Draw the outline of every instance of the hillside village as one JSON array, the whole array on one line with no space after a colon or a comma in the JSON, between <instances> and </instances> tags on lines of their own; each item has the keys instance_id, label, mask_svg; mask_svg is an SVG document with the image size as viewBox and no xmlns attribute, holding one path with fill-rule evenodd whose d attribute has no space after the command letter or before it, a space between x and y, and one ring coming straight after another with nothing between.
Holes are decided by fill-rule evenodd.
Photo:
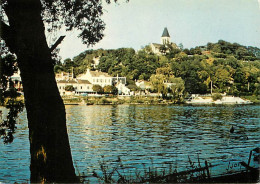
<instances>
[{"instance_id":1,"label":"hillside village","mask_svg":"<svg viewBox=\"0 0 260 184\"><path fill-rule=\"evenodd\" d=\"M134 95L135 93L129 89L126 85L126 77L119 77L118 75L115 77L110 76L108 73L102 72L98 70L95 70L99 64L100 56L96 56L98 57L93 57L92 69L91 71L88 67L85 72L75 77L73 72L73 68L71 68L71 72L63 72L57 73L55 77L60 94L61 95L80 95L87 96L85 95L94 96L99 96L101 91L95 91L92 86L100 86L103 88L106 86L115 86L117 90L116 94L128 96L130 95ZM178 48L176 44L170 42L170 36L166 27L163 32L161 39L161 44L155 43L151 43L151 47L154 54L161 55L164 53L160 51L160 47L163 47L169 44L173 46L174 48ZM20 91L22 88L21 80L19 72L14 74L11 78L14 82L14 86ZM143 80L139 80L134 84L142 90L149 89L151 88L149 84ZM70 89L66 90L66 86L72 86ZM138 93L141 94L143 93Z\"/></svg>"},{"instance_id":2,"label":"hillside village","mask_svg":"<svg viewBox=\"0 0 260 184\"><path fill-rule=\"evenodd\" d=\"M56 79L59 91L61 95L73 95L71 94L79 95L83 95L96 96L98 91L93 90L93 86L96 85L100 86L103 88L106 86L116 86L118 95L123 95L127 96L129 95L144 94L148 93L147 89L151 89L149 83L142 80L135 81L135 85L141 90L147 93L135 93L128 88L127 87L126 77L118 77L120 76L112 77L107 73L96 70L96 69L100 62L100 56L96 57L93 57L93 61L92 66L94 70L91 71L88 67L86 72L75 77L73 73L73 67L71 73L67 73L63 72L56 74ZM173 48L178 49L177 44L170 42L170 36L167 28L164 28L161 38L161 44L155 43L151 43L150 45L153 53L157 55L162 55L165 53L161 51L161 47L165 47L165 52L169 52L168 45L172 46ZM73 86L73 91L65 90L66 86ZM169 87L176 84L172 83L167 83L165 80L165 84Z\"/></svg>"},{"instance_id":3,"label":"hillside village","mask_svg":"<svg viewBox=\"0 0 260 184\"><path fill-rule=\"evenodd\" d=\"M172 42L168 29L164 28L160 39L160 43L151 43L144 47L139 51L129 48L122 48L114 50L88 50L71 59L65 59L63 63L58 62L54 68L56 75L56 80L60 95L90 96L115 95L128 96L137 95L160 96L163 98L173 98L178 101L183 101L184 98L192 94L208 94L219 93L223 95L245 96L252 95L259 99L260 65L260 49L253 47L246 47L235 43L231 43L221 40L216 43L209 43L205 46L200 46L189 49L184 49L182 45ZM22 90L21 80L18 73L11 77L17 90Z\"/></svg>"},{"instance_id":4,"label":"hillside village","mask_svg":"<svg viewBox=\"0 0 260 184\"><path fill-rule=\"evenodd\" d=\"M126 87L126 77L112 77L106 73L98 71L90 71L90 69L87 69L86 73L80 75L75 78L74 78L73 74L67 73L62 72L58 74L56 74L56 79L58 87L59 90L61 95L75 94L76 95L89 95L91 96L96 95L98 91L94 90L93 86L100 86L103 88L106 86L114 86L118 89L118 94L123 95L130 95L130 91L131 90ZM66 86L73 86L73 90L69 91L67 90L66 92Z\"/></svg>"}]
</instances>

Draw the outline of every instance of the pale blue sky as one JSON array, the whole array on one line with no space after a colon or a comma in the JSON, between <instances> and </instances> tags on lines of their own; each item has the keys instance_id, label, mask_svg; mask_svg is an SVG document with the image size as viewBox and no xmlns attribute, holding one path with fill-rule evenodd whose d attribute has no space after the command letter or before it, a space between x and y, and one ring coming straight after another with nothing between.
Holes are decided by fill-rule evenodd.
<instances>
[{"instance_id":1,"label":"pale blue sky","mask_svg":"<svg viewBox=\"0 0 260 184\"><path fill-rule=\"evenodd\" d=\"M124 47L129 48L139 49L143 46L153 43L160 43L160 37L163 31L164 27L167 27L172 41L178 44L182 43L185 48L189 48L201 45L205 45L209 42L216 42L221 39L231 42L236 42L243 45L260 47L260 0L130 0L129 3L125 3L124 0L119 0L120 5L113 3L105 6L105 11L103 17L106 24L105 37L97 44L93 48L115 49ZM87 49L91 49L81 43L80 39L77 39L76 32L72 33L66 33L67 36L60 46L62 59L72 58Z\"/></svg>"}]
</instances>

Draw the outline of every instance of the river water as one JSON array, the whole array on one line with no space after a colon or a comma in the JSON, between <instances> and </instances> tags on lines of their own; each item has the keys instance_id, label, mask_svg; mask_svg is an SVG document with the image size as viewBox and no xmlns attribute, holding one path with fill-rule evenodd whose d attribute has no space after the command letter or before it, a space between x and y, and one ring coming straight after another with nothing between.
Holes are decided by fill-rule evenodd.
<instances>
[{"instance_id":1,"label":"river water","mask_svg":"<svg viewBox=\"0 0 260 184\"><path fill-rule=\"evenodd\" d=\"M169 164L173 165L176 170L184 170L189 168L189 158L194 162L198 162L198 156L201 161L207 160L213 165L227 165L231 162L236 162L243 161L247 162L250 150L260 146L260 133L259 114L260 106L256 105L232 105L210 106L166 105L124 105L112 106L108 105L100 106L92 105L94 106L66 106L68 131L69 135L74 164L78 175L92 175L93 170L100 174L100 163L107 165L110 170L118 164L119 157L122 162L126 171L130 173L137 169L140 170L151 166L160 170L168 168ZM0 145L0 182L8 183L13 182L25 182L29 181L30 174L29 170L30 160L27 122L26 117L26 112L22 112L19 117L17 123L17 129L13 143L5 145L1 140ZM229 130L233 124L235 131L231 134ZM222 170L227 169L223 167Z\"/></svg>"}]
</instances>

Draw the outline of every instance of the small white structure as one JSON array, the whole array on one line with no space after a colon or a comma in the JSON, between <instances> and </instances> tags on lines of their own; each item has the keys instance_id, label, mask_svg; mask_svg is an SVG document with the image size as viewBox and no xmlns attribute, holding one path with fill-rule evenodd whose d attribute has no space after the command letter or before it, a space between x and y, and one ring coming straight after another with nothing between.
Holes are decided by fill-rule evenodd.
<instances>
[{"instance_id":1,"label":"small white structure","mask_svg":"<svg viewBox=\"0 0 260 184\"><path fill-rule=\"evenodd\" d=\"M108 85L112 85L112 77L110 76L106 73L98 71L90 71L90 69L87 69L86 73L82 74L77 77L77 79L83 80L87 80L89 81L94 85L99 85L103 87Z\"/></svg>"},{"instance_id":2,"label":"small white structure","mask_svg":"<svg viewBox=\"0 0 260 184\"><path fill-rule=\"evenodd\" d=\"M62 80L66 80L73 79L73 74L64 72L60 72L62 73L57 73L55 76L56 81Z\"/></svg>"},{"instance_id":3,"label":"small white structure","mask_svg":"<svg viewBox=\"0 0 260 184\"><path fill-rule=\"evenodd\" d=\"M118 94L121 95L130 95L130 89L125 86L125 84L120 83L119 82L116 86L118 90Z\"/></svg>"},{"instance_id":4,"label":"small white structure","mask_svg":"<svg viewBox=\"0 0 260 184\"><path fill-rule=\"evenodd\" d=\"M99 66L100 60L100 56L96 57L93 58L93 62L92 66L95 68L97 68L98 64Z\"/></svg>"},{"instance_id":5,"label":"small white structure","mask_svg":"<svg viewBox=\"0 0 260 184\"><path fill-rule=\"evenodd\" d=\"M19 91L23 91L23 87L21 78L20 74L20 70L17 71L17 72L13 74L10 78L12 81L14 86L13 87L17 89ZM8 84L7 88L10 88L9 83Z\"/></svg>"},{"instance_id":6,"label":"small white structure","mask_svg":"<svg viewBox=\"0 0 260 184\"><path fill-rule=\"evenodd\" d=\"M243 100L243 99L239 97L229 96L222 96L222 98L215 101L210 97L208 96L204 98L201 96L196 95L192 95L191 99L187 101L186 102L186 103L193 104L248 104L252 103L251 101L247 100Z\"/></svg>"},{"instance_id":7,"label":"small white structure","mask_svg":"<svg viewBox=\"0 0 260 184\"><path fill-rule=\"evenodd\" d=\"M136 86L140 88L141 88L141 90L151 89L151 84L150 86L149 82L143 80L139 80L135 82Z\"/></svg>"},{"instance_id":8,"label":"small white structure","mask_svg":"<svg viewBox=\"0 0 260 184\"><path fill-rule=\"evenodd\" d=\"M104 72L96 71L90 71L90 69L87 69L86 73L80 75L76 78L82 80L86 80L90 81L93 85L99 85L103 87L109 85L113 85L120 82L120 83L125 84L126 84L126 77L113 77L108 74Z\"/></svg>"},{"instance_id":9,"label":"small white structure","mask_svg":"<svg viewBox=\"0 0 260 184\"><path fill-rule=\"evenodd\" d=\"M218 104L248 104L252 103L251 101L247 100L243 100L243 99L239 97L229 96L225 96L224 98L223 96L221 100L217 100L213 103Z\"/></svg>"},{"instance_id":10,"label":"small white structure","mask_svg":"<svg viewBox=\"0 0 260 184\"><path fill-rule=\"evenodd\" d=\"M66 86L70 86L70 85L74 87L75 91L74 90L73 94L87 94L94 93L93 88L92 90L93 85L87 80L83 80L71 79L69 80L61 80L57 81L57 85L60 93L60 95L72 95L72 93L71 92L67 92L65 89Z\"/></svg>"}]
</instances>

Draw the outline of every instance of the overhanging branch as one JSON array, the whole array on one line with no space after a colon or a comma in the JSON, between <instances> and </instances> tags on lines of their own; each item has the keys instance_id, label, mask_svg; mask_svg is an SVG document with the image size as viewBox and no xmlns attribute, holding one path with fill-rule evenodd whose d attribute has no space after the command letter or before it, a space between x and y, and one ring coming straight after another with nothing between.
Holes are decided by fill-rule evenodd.
<instances>
[{"instance_id":1,"label":"overhanging branch","mask_svg":"<svg viewBox=\"0 0 260 184\"><path fill-rule=\"evenodd\" d=\"M60 44L65 37L66 36L60 36L59 38L55 43L50 49L51 52Z\"/></svg>"}]
</instances>

